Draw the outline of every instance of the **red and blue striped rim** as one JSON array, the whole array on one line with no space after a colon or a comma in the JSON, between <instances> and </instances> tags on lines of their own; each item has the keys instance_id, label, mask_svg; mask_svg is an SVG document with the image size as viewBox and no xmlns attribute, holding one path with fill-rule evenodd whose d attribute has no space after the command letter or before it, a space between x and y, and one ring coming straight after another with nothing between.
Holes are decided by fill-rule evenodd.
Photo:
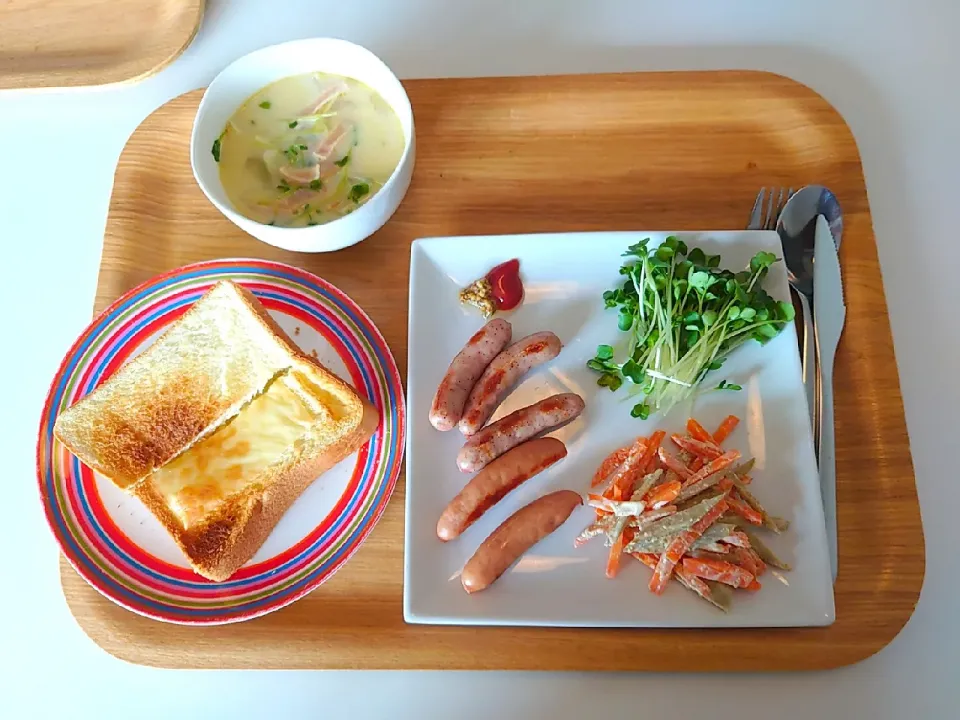
<instances>
[{"instance_id":1,"label":"red and blue striped rim","mask_svg":"<svg viewBox=\"0 0 960 720\"><path fill-rule=\"evenodd\" d=\"M397 366L381 334L362 310L336 287L309 273L283 264L257 260L222 260L191 265L160 276L128 292L101 314L74 343L53 379L41 420L37 451L38 482L47 520L67 560L96 590L125 607L155 619L188 624L218 624L252 618L289 604L324 582L354 553L382 515L400 472L406 427L402 387ZM269 310L289 315L320 333L344 361L351 381L380 411L380 425L369 443L358 453L357 462L346 489L334 508L307 536L270 559L242 568L229 581L213 584L185 568L165 563L131 541L114 523L103 506L92 472L52 438L55 417L107 378L147 340L175 320L213 284L227 277L250 289Z\"/></svg>"}]
</instances>

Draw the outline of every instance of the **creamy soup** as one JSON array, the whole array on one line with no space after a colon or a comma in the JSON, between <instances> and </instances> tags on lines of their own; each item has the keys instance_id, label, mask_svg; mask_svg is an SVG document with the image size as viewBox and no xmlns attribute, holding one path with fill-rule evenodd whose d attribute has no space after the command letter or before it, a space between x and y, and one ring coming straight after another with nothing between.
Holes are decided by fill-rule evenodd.
<instances>
[{"instance_id":1,"label":"creamy soup","mask_svg":"<svg viewBox=\"0 0 960 720\"><path fill-rule=\"evenodd\" d=\"M383 186L398 165L405 145L402 128L396 113L379 94L358 80L330 74L314 73L285 78L269 85L250 98L233 114L212 149L227 196L237 211L256 222L291 227L321 224L342 217L369 200Z\"/></svg>"}]
</instances>

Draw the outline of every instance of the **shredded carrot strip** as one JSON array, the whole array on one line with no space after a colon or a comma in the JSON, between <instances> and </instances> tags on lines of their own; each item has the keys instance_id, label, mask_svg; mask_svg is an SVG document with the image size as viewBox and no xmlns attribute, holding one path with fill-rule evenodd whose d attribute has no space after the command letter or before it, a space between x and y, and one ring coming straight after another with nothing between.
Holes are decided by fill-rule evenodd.
<instances>
[{"instance_id":1,"label":"shredded carrot strip","mask_svg":"<svg viewBox=\"0 0 960 720\"><path fill-rule=\"evenodd\" d=\"M751 548L749 536L741 530L735 530L730 536L723 538L722 542L742 548Z\"/></svg>"},{"instance_id":2,"label":"shredded carrot strip","mask_svg":"<svg viewBox=\"0 0 960 720\"><path fill-rule=\"evenodd\" d=\"M647 444L647 447L641 460L641 465L644 473L649 473L654 471L655 459L657 456L657 452L666 434L663 430L657 430L651 436Z\"/></svg>"},{"instance_id":3,"label":"shredded carrot strip","mask_svg":"<svg viewBox=\"0 0 960 720\"><path fill-rule=\"evenodd\" d=\"M683 464L679 459L669 453L665 448L661 446L658 451L658 455L661 462L668 470L673 472L682 479L690 478L691 472Z\"/></svg>"},{"instance_id":4,"label":"shredded carrot strip","mask_svg":"<svg viewBox=\"0 0 960 720\"><path fill-rule=\"evenodd\" d=\"M608 486L603 492L600 497L613 500L613 486ZM598 520L604 517L604 516L612 514L608 511L604 510L600 508L596 508L596 515ZM588 495L588 499L595 497L592 495Z\"/></svg>"},{"instance_id":5,"label":"shredded carrot strip","mask_svg":"<svg viewBox=\"0 0 960 720\"><path fill-rule=\"evenodd\" d=\"M634 484L642 472L645 465L643 459L646 453L647 445L644 438L638 438L631 448L627 458L614 474L611 482L611 486L614 500L628 499L632 491Z\"/></svg>"},{"instance_id":6,"label":"shredded carrot strip","mask_svg":"<svg viewBox=\"0 0 960 720\"><path fill-rule=\"evenodd\" d=\"M744 568L755 576L759 575L759 567L756 563L751 555L743 548L735 547L730 550L729 554L735 563Z\"/></svg>"},{"instance_id":7,"label":"shredded carrot strip","mask_svg":"<svg viewBox=\"0 0 960 720\"><path fill-rule=\"evenodd\" d=\"M677 434L673 434L671 438L673 442L684 450L696 456L710 460L714 459L722 454L721 449L712 443L712 439L708 442L698 440Z\"/></svg>"},{"instance_id":8,"label":"shredded carrot strip","mask_svg":"<svg viewBox=\"0 0 960 720\"><path fill-rule=\"evenodd\" d=\"M713 437L696 419L690 418L687 422L686 428L688 432L693 438L702 442L713 442Z\"/></svg>"},{"instance_id":9,"label":"shredded carrot strip","mask_svg":"<svg viewBox=\"0 0 960 720\"><path fill-rule=\"evenodd\" d=\"M731 496L728 497L728 504L731 510L743 518L748 522L754 525L763 525L763 516L739 498L739 496L734 496L731 492Z\"/></svg>"},{"instance_id":10,"label":"shredded carrot strip","mask_svg":"<svg viewBox=\"0 0 960 720\"><path fill-rule=\"evenodd\" d=\"M687 583L690 588L700 596L705 599L712 602L712 592L709 586L700 578L684 570L682 565L678 565L674 571L677 576ZM652 570L656 568L659 558L656 554L642 553L631 553L635 558Z\"/></svg>"},{"instance_id":11,"label":"shredded carrot strip","mask_svg":"<svg viewBox=\"0 0 960 720\"><path fill-rule=\"evenodd\" d=\"M700 578L684 569L682 565L678 565L675 569L675 574L691 588L695 592L700 596L705 599L712 602L712 592L709 586Z\"/></svg>"},{"instance_id":12,"label":"shredded carrot strip","mask_svg":"<svg viewBox=\"0 0 960 720\"><path fill-rule=\"evenodd\" d=\"M659 504L665 505L670 503L677 498L682 488L682 484L679 479L656 487L647 494L647 507L657 508Z\"/></svg>"},{"instance_id":13,"label":"shredded carrot strip","mask_svg":"<svg viewBox=\"0 0 960 720\"><path fill-rule=\"evenodd\" d=\"M746 588L756 581L754 574L744 568L729 562L704 558L687 558L683 559L682 565L683 569L699 577L733 586L739 588Z\"/></svg>"},{"instance_id":14,"label":"shredded carrot strip","mask_svg":"<svg viewBox=\"0 0 960 720\"><path fill-rule=\"evenodd\" d=\"M632 445L615 450L609 454L601 464L591 480L591 486L594 487L601 484L625 461L629 454Z\"/></svg>"},{"instance_id":15,"label":"shredded carrot strip","mask_svg":"<svg viewBox=\"0 0 960 720\"><path fill-rule=\"evenodd\" d=\"M662 554L649 584L650 590L656 594L662 594L669 583L673 570L693 544L706 530L718 520L727 509L726 501L722 499L688 530L680 533L668 546L666 551Z\"/></svg>"},{"instance_id":16,"label":"shredded carrot strip","mask_svg":"<svg viewBox=\"0 0 960 720\"><path fill-rule=\"evenodd\" d=\"M630 554L650 569L655 569L659 559L658 555L650 553L637 553L635 552Z\"/></svg>"},{"instance_id":17,"label":"shredded carrot strip","mask_svg":"<svg viewBox=\"0 0 960 720\"><path fill-rule=\"evenodd\" d=\"M653 593L662 594L673 576L689 589L725 609L727 600L711 593L718 588L704 581L718 582L749 591L762 589L757 578L766 571L766 564L750 544L750 539L742 530L734 530L694 551L693 546L704 533L721 518L733 512L752 525L765 525L766 515L754 507L757 502L747 493L750 503L744 501L742 484L752 482L748 475L733 476L728 469L742 456L738 450L723 451L721 445L738 427L741 419L729 414L711 435L694 417L687 420L685 434L673 433L669 437L681 451L675 455L662 445L668 434L662 430L654 431L649 438L639 437L628 446L616 449L605 458L591 480L591 488L610 481L604 490L587 495L603 525L589 525L575 543L577 547L591 537L604 534L612 540L605 570L607 578L615 578L619 572L626 547L643 527L678 511L671 503L713 486L724 492L710 509L690 527L672 536L663 553L628 553L653 570L648 586ZM638 499L636 515L611 517L629 506L616 504L634 498ZM655 472L643 485L644 498L638 497L637 484L641 478ZM752 461L741 470L749 472ZM623 531L612 537L621 526Z\"/></svg>"},{"instance_id":18,"label":"shredded carrot strip","mask_svg":"<svg viewBox=\"0 0 960 720\"><path fill-rule=\"evenodd\" d=\"M692 475L685 481L685 485L692 485L725 469L731 465L740 458L740 452L736 450L732 450L725 453L721 456L711 461L705 465L698 471Z\"/></svg>"},{"instance_id":19,"label":"shredded carrot strip","mask_svg":"<svg viewBox=\"0 0 960 720\"><path fill-rule=\"evenodd\" d=\"M728 415L721 423L717 430L712 437L713 442L719 445L723 443L736 428L740 421L738 417L733 415Z\"/></svg>"},{"instance_id":20,"label":"shredded carrot strip","mask_svg":"<svg viewBox=\"0 0 960 720\"><path fill-rule=\"evenodd\" d=\"M616 577L619 569L620 559L624 546L624 533L620 533L611 546L606 567L606 576L611 579Z\"/></svg>"}]
</instances>

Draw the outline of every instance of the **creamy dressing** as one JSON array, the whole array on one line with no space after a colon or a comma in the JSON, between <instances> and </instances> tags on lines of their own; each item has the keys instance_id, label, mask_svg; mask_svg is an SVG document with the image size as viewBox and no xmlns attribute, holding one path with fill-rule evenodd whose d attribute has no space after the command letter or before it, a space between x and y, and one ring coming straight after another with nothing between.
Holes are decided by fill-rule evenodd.
<instances>
[{"instance_id":1,"label":"creamy dressing","mask_svg":"<svg viewBox=\"0 0 960 720\"><path fill-rule=\"evenodd\" d=\"M265 87L246 101L232 116L211 151L219 164L220 180L235 210L256 222L289 227L317 225L342 217L369 200L386 182L399 163L405 144L401 124L394 110L375 90L352 78L322 73L311 73L282 79Z\"/></svg>"}]
</instances>

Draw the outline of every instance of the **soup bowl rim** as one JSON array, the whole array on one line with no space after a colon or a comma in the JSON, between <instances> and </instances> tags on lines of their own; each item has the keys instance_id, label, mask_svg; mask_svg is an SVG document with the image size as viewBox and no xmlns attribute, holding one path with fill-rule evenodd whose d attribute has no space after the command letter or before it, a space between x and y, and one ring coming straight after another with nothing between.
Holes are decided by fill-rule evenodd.
<instances>
[{"instance_id":1,"label":"soup bowl rim","mask_svg":"<svg viewBox=\"0 0 960 720\"><path fill-rule=\"evenodd\" d=\"M191 167L195 181L209 201L231 222L260 241L286 250L298 252L330 252L357 244L381 228L397 210L410 184L415 158L415 134L413 114L409 98L400 80L380 58L367 48L340 38L317 37L289 41L260 48L238 58L221 70L205 90L193 122L190 146ZM324 72L350 77L366 84L383 98L397 114L404 134L404 148L397 166L380 189L353 212L325 223L303 227L283 227L261 223L240 213L227 198L219 174L219 167L212 154L213 143L221 134L228 120L245 101L268 85L281 79L311 72ZM336 72L344 68L353 72Z\"/></svg>"}]
</instances>

